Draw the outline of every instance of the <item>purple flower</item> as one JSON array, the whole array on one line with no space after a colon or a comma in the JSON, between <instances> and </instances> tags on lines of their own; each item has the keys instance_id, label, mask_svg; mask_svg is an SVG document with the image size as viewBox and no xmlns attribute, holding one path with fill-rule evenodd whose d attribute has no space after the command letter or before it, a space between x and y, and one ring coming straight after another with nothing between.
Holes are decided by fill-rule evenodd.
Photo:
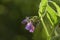
<instances>
[{"instance_id":1,"label":"purple flower","mask_svg":"<svg viewBox=\"0 0 60 40\"><path fill-rule=\"evenodd\" d=\"M29 18L30 17L25 17L27 18L23 20L22 23L22 24L26 24L28 22Z\"/></svg>"},{"instance_id":2,"label":"purple flower","mask_svg":"<svg viewBox=\"0 0 60 40\"><path fill-rule=\"evenodd\" d=\"M22 22L22 24L26 24L27 23L27 19L24 19Z\"/></svg>"},{"instance_id":3,"label":"purple flower","mask_svg":"<svg viewBox=\"0 0 60 40\"><path fill-rule=\"evenodd\" d=\"M32 29L30 29L29 32L34 32L34 30Z\"/></svg>"},{"instance_id":4,"label":"purple flower","mask_svg":"<svg viewBox=\"0 0 60 40\"><path fill-rule=\"evenodd\" d=\"M32 23L30 22L28 23L27 24L25 28L26 30L30 30L31 28Z\"/></svg>"},{"instance_id":5,"label":"purple flower","mask_svg":"<svg viewBox=\"0 0 60 40\"><path fill-rule=\"evenodd\" d=\"M35 27L34 26L31 21L30 19L29 21L29 17L25 17L27 18L23 20L22 23L22 24L26 24L26 25L25 29L29 31L30 32L34 32Z\"/></svg>"},{"instance_id":6,"label":"purple flower","mask_svg":"<svg viewBox=\"0 0 60 40\"><path fill-rule=\"evenodd\" d=\"M29 32L34 32L35 27L33 26L32 22L28 22L25 28L27 30L29 30Z\"/></svg>"}]
</instances>

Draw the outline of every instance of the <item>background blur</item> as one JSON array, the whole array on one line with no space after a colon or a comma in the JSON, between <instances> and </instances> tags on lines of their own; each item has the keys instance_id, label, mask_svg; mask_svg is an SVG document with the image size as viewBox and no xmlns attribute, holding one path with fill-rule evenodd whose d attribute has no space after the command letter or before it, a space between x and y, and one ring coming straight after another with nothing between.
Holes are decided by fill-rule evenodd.
<instances>
[{"instance_id":1,"label":"background blur","mask_svg":"<svg viewBox=\"0 0 60 40\"><path fill-rule=\"evenodd\" d=\"M31 16L39 14L38 13L38 8L40 1L40 0L35 1L37 0L0 0L0 40L32 40L32 33L30 33L27 31L26 31L24 27L26 27L24 26L26 25L22 26L24 24L21 24L21 21L27 16Z\"/></svg>"},{"instance_id":2,"label":"background blur","mask_svg":"<svg viewBox=\"0 0 60 40\"><path fill-rule=\"evenodd\" d=\"M32 38L33 34L31 33L30 33L24 29L25 25L21 24L21 21L27 16L31 16L38 15L38 8L41 0L0 0L0 40L32 40ZM59 5L60 4L60 0L52 0L54 1ZM54 7L53 6L53 8L54 8Z\"/></svg>"}]
</instances>

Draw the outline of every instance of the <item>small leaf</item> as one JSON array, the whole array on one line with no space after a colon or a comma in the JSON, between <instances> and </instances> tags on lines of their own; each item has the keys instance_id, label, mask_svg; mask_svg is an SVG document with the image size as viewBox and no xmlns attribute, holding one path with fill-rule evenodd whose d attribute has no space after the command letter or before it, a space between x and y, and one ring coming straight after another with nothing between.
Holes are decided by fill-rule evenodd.
<instances>
[{"instance_id":1,"label":"small leaf","mask_svg":"<svg viewBox=\"0 0 60 40\"><path fill-rule=\"evenodd\" d=\"M54 24L57 23L57 16L55 11L48 5L47 6L47 10L50 15L52 20L54 23Z\"/></svg>"},{"instance_id":2,"label":"small leaf","mask_svg":"<svg viewBox=\"0 0 60 40\"><path fill-rule=\"evenodd\" d=\"M57 14L60 18L60 9L59 5L58 5L54 2L53 1L50 3L53 3L57 10Z\"/></svg>"},{"instance_id":3,"label":"small leaf","mask_svg":"<svg viewBox=\"0 0 60 40\"><path fill-rule=\"evenodd\" d=\"M39 6L39 13L41 13L39 14L40 16L42 16L42 14L44 14L45 11L46 10L46 7L48 2L47 2L48 0L41 0L41 2ZM41 15L40 14L41 14Z\"/></svg>"}]
</instances>

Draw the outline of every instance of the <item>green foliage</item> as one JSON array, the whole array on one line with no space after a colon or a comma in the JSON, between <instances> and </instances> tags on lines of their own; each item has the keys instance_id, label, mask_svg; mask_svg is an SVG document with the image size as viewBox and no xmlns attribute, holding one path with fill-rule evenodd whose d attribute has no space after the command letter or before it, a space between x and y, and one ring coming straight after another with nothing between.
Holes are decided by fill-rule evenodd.
<instances>
[{"instance_id":1,"label":"green foliage","mask_svg":"<svg viewBox=\"0 0 60 40\"><path fill-rule=\"evenodd\" d=\"M57 15L55 14L57 14L48 4L47 6L47 10L51 17L54 23L57 23Z\"/></svg>"},{"instance_id":2,"label":"green foliage","mask_svg":"<svg viewBox=\"0 0 60 40\"><path fill-rule=\"evenodd\" d=\"M45 12L47 3L49 1L45 0L41 0L41 2L39 6L39 14L40 12L39 16L42 16L43 13ZM41 14L42 15L40 15L40 14Z\"/></svg>"},{"instance_id":3,"label":"green foliage","mask_svg":"<svg viewBox=\"0 0 60 40\"><path fill-rule=\"evenodd\" d=\"M60 8L56 3L52 1L51 3L53 3L56 8L57 12L57 15L60 16Z\"/></svg>"},{"instance_id":4,"label":"green foliage","mask_svg":"<svg viewBox=\"0 0 60 40\"><path fill-rule=\"evenodd\" d=\"M58 17L60 13L59 11L60 11L60 7L55 2L52 2L56 8L57 10L57 12L48 4L50 1L47 0L44 0L45 1L41 0L40 6L39 6L39 10L38 13L39 13L40 21L42 22L40 24L42 24L43 26L42 26L43 27L42 29L41 32L39 32L41 34L40 37L39 36L35 36L35 39L34 40L38 40L41 39L41 40L52 40L54 34L54 36L58 36L58 33L55 28L56 28L57 23L60 22L58 21ZM59 38L56 37L57 39L55 39L56 40L58 39L59 40ZM34 35L38 35L38 33L35 34ZM37 30L40 30L40 29L37 29ZM44 39L44 38L46 38ZM41 26L40 26L41 27ZM58 28L57 28L58 29ZM42 30L43 30L43 31ZM37 31L36 31L37 32ZM42 33L42 34L41 34ZM44 35L44 36L43 35ZM42 36L43 36L43 37ZM53 39L54 40L54 39Z\"/></svg>"}]
</instances>

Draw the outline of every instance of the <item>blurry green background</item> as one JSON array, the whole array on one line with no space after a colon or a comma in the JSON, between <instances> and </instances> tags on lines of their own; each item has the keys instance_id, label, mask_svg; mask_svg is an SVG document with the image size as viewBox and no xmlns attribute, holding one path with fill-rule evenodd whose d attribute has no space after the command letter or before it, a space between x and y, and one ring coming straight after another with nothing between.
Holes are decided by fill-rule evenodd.
<instances>
[{"instance_id":1,"label":"blurry green background","mask_svg":"<svg viewBox=\"0 0 60 40\"><path fill-rule=\"evenodd\" d=\"M27 16L31 16L38 15L38 8L41 0L0 0L0 40L32 40L33 33L30 33L24 29L25 25L21 24L21 21ZM60 0L52 0L54 1L58 4L60 4ZM54 8L54 7L53 6L53 8Z\"/></svg>"},{"instance_id":2,"label":"blurry green background","mask_svg":"<svg viewBox=\"0 0 60 40\"><path fill-rule=\"evenodd\" d=\"M26 31L24 27L26 26L22 24L21 25L21 21L27 16L31 16L39 14L38 13L38 8L40 1L41 0L0 0L0 40L32 40L32 35L34 34L27 32L29 31Z\"/></svg>"}]
</instances>

